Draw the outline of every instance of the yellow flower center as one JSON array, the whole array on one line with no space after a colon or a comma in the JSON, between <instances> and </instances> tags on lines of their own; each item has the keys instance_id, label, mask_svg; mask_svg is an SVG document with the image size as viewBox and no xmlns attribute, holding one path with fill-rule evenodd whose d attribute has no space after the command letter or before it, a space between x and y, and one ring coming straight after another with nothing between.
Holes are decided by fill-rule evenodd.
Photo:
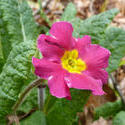
<instances>
[{"instance_id":1,"label":"yellow flower center","mask_svg":"<svg viewBox=\"0 0 125 125\"><path fill-rule=\"evenodd\" d=\"M61 59L62 67L71 73L76 73L80 74L82 71L86 70L87 67L86 64L82 59L78 58L78 51L74 49L75 50L69 51L65 51L65 52Z\"/></svg>"}]
</instances>

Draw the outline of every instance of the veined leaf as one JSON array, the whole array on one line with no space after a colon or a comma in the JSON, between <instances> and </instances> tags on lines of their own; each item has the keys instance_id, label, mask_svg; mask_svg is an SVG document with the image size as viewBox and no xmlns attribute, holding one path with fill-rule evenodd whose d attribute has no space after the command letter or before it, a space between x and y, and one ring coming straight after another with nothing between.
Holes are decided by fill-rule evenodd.
<instances>
[{"instance_id":1,"label":"veined leaf","mask_svg":"<svg viewBox=\"0 0 125 125\"><path fill-rule=\"evenodd\" d=\"M113 125L125 125L125 111L121 111L117 114L116 115L113 120Z\"/></svg>"},{"instance_id":2,"label":"veined leaf","mask_svg":"<svg viewBox=\"0 0 125 125\"><path fill-rule=\"evenodd\" d=\"M94 114L94 119L96 120L100 118L98 117L102 117L107 118L111 116L116 115L119 111L123 109L123 105L121 100L119 100L115 102L109 102L101 106L96 108Z\"/></svg>"},{"instance_id":3,"label":"veined leaf","mask_svg":"<svg viewBox=\"0 0 125 125\"><path fill-rule=\"evenodd\" d=\"M86 35L90 35L92 37L92 41L96 43L102 42L100 40L100 39L104 39L105 37L105 31L106 29L112 21L113 19L119 11L117 10L119 9L112 9L110 10L97 15L91 17L83 21L83 22L79 28L78 29L78 30L80 34L80 36Z\"/></svg>"},{"instance_id":4,"label":"veined leaf","mask_svg":"<svg viewBox=\"0 0 125 125\"><path fill-rule=\"evenodd\" d=\"M14 104L17 99L22 87L23 87L24 83L26 84L26 83L29 79L29 74L31 67L31 59L34 54L36 50L36 47L35 47L33 42L29 41L30 42L23 42L13 48L7 60L7 63L4 65L2 73L0 75L0 119L4 116L11 112L11 108Z\"/></svg>"},{"instance_id":5,"label":"veined leaf","mask_svg":"<svg viewBox=\"0 0 125 125\"><path fill-rule=\"evenodd\" d=\"M111 56L109 61L110 63L109 62L108 72L111 72L117 69L119 66L121 58L125 56L125 30L119 28L111 27L109 28L105 31L105 38L104 42L103 39L100 43L101 45L107 48L111 51Z\"/></svg>"},{"instance_id":6,"label":"veined leaf","mask_svg":"<svg viewBox=\"0 0 125 125\"><path fill-rule=\"evenodd\" d=\"M1 39L0 41L0 59L3 59L3 55L2 48Z\"/></svg>"},{"instance_id":7,"label":"veined leaf","mask_svg":"<svg viewBox=\"0 0 125 125\"><path fill-rule=\"evenodd\" d=\"M17 44L21 42L25 42L29 40L33 40L36 39L38 32L36 26L36 25L33 18L32 17L32 11L27 4L28 3L24 0L0 0L0 5L3 11L3 17L4 21L6 21L8 25L7 26L8 30L10 35L12 35L11 41L14 47L15 44Z\"/></svg>"},{"instance_id":8,"label":"veined leaf","mask_svg":"<svg viewBox=\"0 0 125 125\"><path fill-rule=\"evenodd\" d=\"M82 112L83 110L83 108L87 101L90 94L90 92L88 91L83 90L79 90L71 89L72 100L71 98L71 100L61 99L56 100L55 104L53 106L49 111L47 115L47 124L50 125L72 125L73 122L76 121L77 117L77 112ZM45 106L46 108L46 105Z\"/></svg>"},{"instance_id":9,"label":"veined leaf","mask_svg":"<svg viewBox=\"0 0 125 125\"><path fill-rule=\"evenodd\" d=\"M7 26L6 22L3 21L3 16L1 8L0 9L0 71L1 73L4 63L5 63L8 56L10 52L11 48L10 37L8 33Z\"/></svg>"},{"instance_id":10,"label":"veined leaf","mask_svg":"<svg viewBox=\"0 0 125 125\"><path fill-rule=\"evenodd\" d=\"M0 71L1 73L4 62L3 54L2 49L2 45L0 40Z\"/></svg>"},{"instance_id":11,"label":"veined leaf","mask_svg":"<svg viewBox=\"0 0 125 125\"><path fill-rule=\"evenodd\" d=\"M12 110L11 109L18 97L20 92L21 92L24 85L28 84L32 80L30 76L31 68L32 64L31 63L32 57L35 53L36 49L35 41L38 33L36 25L32 16L32 12L25 0L0 0L0 6L3 12L3 19L7 24L7 28L11 37L12 49L12 51L11 51L0 75L0 122L6 118L4 117L12 112Z\"/></svg>"},{"instance_id":12,"label":"veined leaf","mask_svg":"<svg viewBox=\"0 0 125 125\"><path fill-rule=\"evenodd\" d=\"M74 5L75 4L69 3L62 16L61 20L68 21L71 23L72 23L73 27L74 27L74 31L73 35L76 37L82 37L84 35L89 35L91 36L93 41L97 43L101 42L98 40L103 39L104 39L105 35L105 33L104 33L106 29L112 21L114 17L118 14L119 10L117 9L112 9L108 11L102 13L91 17L85 20L82 20L78 18L76 18L76 12L77 12Z\"/></svg>"},{"instance_id":13,"label":"veined leaf","mask_svg":"<svg viewBox=\"0 0 125 125\"><path fill-rule=\"evenodd\" d=\"M24 120L22 121L21 121L20 125L46 125L46 121L44 113L40 111L37 111L35 112L30 116Z\"/></svg>"},{"instance_id":14,"label":"veined leaf","mask_svg":"<svg viewBox=\"0 0 125 125\"><path fill-rule=\"evenodd\" d=\"M68 21L72 22L72 19L73 21L76 16L77 11L74 4L73 3L69 3L64 11L64 13L62 15L61 20L64 21Z\"/></svg>"},{"instance_id":15,"label":"veined leaf","mask_svg":"<svg viewBox=\"0 0 125 125\"><path fill-rule=\"evenodd\" d=\"M10 37L8 33L7 27L7 23L3 20L3 13L1 12L3 12L0 7L0 35L1 47L2 45L1 52L2 50L4 60L6 60L10 52L11 48Z\"/></svg>"},{"instance_id":16,"label":"veined leaf","mask_svg":"<svg viewBox=\"0 0 125 125\"><path fill-rule=\"evenodd\" d=\"M37 94L38 96L37 91L38 91L37 88L36 88L32 89L32 90L28 95L26 98L26 100L24 100L24 101L20 106L18 110L19 111L26 113L30 112L32 109L36 109L38 107ZM24 87L23 86L23 88L24 88Z\"/></svg>"}]
</instances>

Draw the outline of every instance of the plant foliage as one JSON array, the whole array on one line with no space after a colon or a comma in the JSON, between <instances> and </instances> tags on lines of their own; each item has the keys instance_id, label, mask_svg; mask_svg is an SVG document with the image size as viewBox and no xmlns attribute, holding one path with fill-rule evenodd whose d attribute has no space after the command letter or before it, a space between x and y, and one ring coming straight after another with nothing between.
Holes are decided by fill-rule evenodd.
<instances>
[{"instance_id":1,"label":"plant foliage","mask_svg":"<svg viewBox=\"0 0 125 125\"><path fill-rule=\"evenodd\" d=\"M36 39L39 33L35 22L32 15L32 11L28 4L26 0L0 0L0 125L6 123L6 117L13 113L12 108L15 103L19 97L21 92L25 89L26 86L36 78L32 72L32 66L31 61L36 52ZM72 34L76 37L81 37L84 35L90 35L92 38L92 42L99 44L107 48L111 51L110 63L109 65L108 72L110 73L118 68L120 61L120 59L124 56L125 52L125 30L118 28L109 26L115 16L119 12L116 8L105 12L98 15L93 16L85 20L82 20L76 17L77 12L75 6L71 3L69 3L62 16L60 20L65 21L71 22L74 28L74 33ZM44 107L43 112L39 111L33 112L30 116L25 119L21 121L21 125L40 125L38 124L47 125L71 125L78 120L77 113L83 111L83 107L87 101L87 100L91 92L87 91L77 90L71 89L72 100L70 101L63 99L57 99L49 94L49 92L46 93L46 99ZM112 103L108 103L101 107L95 110L95 119L97 119L101 116L106 117L114 115L119 111L122 110L122 106L121 101ZM26 98L22 105L19 107L18 112L27 113L35 107L37 107L37 90L33 89L29 95ZM114 125L117 125L115 121L119 119L119 115L121 116L119 113L114 120ZM122 116L124 116L123 112Z\"/></svg>"}]
</instances>

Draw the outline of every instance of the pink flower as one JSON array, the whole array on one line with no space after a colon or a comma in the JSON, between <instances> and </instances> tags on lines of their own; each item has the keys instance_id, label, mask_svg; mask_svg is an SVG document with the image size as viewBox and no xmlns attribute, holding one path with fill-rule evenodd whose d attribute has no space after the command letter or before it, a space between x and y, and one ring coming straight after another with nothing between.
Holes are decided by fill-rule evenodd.
<instances>
[{"instance_id":1,"label":"pink flower","mask_svg":"<svg viewBox=\"0 0 125 125\"><path fill-rule=\"evenodd\" d=\"M104 70L108 65L108 61L110 54L109 50L108 50L104 48L99 45L93 44L91 44L91 40L90 36L85 35L84 37L80 38L75 38L72 36L73 28L71 24L67 22L57 22L52 25L52 26L49 33L51 34L50 36L46 35L43 34L39 36L38 41L38 47L43 56L43 58L42 59L32 58L32 62L35 68L35 74L40 77L44 79L48 80L48 84L51 94L59 98L64 98L62 97L70 98L70 93L69 88L74 88L78 89L91 90L94 95L103 95L104 93L103 89L102 88L103 84L107 82L108 77L108 73Z\"/></svg>"}]
</instances>

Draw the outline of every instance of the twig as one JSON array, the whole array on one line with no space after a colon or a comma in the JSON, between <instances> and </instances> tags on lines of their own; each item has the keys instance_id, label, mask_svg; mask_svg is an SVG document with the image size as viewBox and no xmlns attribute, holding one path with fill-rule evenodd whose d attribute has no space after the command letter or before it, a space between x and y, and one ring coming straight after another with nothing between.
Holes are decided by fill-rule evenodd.
<instances>
[{"instance_id":1,"label":"twig","mask_svg":"<svg viewBox=\"0 0 125 125\"><path fill-rule=\"evenodd\" d=\"M37 79L30 84L29 85L21 94L19 98L15 104L12 109L13 109L14 113L16 113L16 111L20 105L23 101L27 94L35 87L36 87L41 84L43 80L39 78Z\"/></svg>"},{"instance_id":2,"label":"twig","mask_svg":"<svg viewBox=\"0 0 125 125\"><path fill-rule=\"evenodd\" d=\"M121 91L119 90L117 81L116 80L112 75L111 73L110 76L110 77L113 83L114 88L117 92L121 99L123 104L125 105L125 101Z\"/></svg>"},{"instance_id":3,"label":"twig","mask_svg":"<svg viewBox=\"0 0 125 125\"><path fill-rule=\"evenodd\" d=\"M19 120L21 120L28 117L29 116L37 110L37 108L35 109L33 109L29 111L29 112L24 114L24 115L19 116Z\"/></svg>"},{"instance_id":4,"label":"twig","mask_svg":"<svg viewBox=\"0 0 125 125\"><path fill-rule=\"evenodd\" d=\"M37 110L37 109L38 108L34 109L31 110L27 113L20 116L15 115L17 114L13 115L8 115L7 118L9 121L7 124L8 125L13 125L14 122L16 125L20 125L19 121L23 119L28 117L29 116Z\"/></svg>"},{"instance_id":5,"label":"twig","mask_svg":"<svg viewBox=\"0 0 125 125\"><path fill-rule=\"evenodd\" d=\"M14 122L16 125L20 125L19 120L19 118L15 115L10 115L12 116L8 116L8 119L9 121L7 125L12 125Z\"/></svg>"}]
</instances>

